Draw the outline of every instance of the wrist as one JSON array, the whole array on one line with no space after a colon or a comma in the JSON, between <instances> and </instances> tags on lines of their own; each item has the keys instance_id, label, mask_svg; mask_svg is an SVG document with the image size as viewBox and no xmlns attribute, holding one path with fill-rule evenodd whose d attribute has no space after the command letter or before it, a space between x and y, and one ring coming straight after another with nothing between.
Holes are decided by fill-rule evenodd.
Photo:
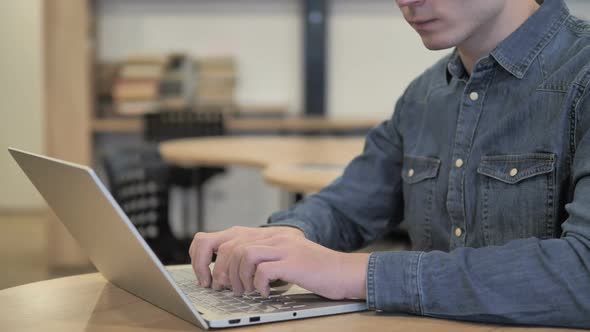
<instances>
[{"instance_id":1,"label":"wrist","mask_svg":"<svg viewBox=\"0 0 590 332\"><path fill-rule=\"evenodd\" d=\"M281 230L282 231L305 238L305 235L303 231L295 227L285 226L275 226L276 228Z\"/></svg>"},{"instance_id":2,"label":"wrist","mask_svg":"<svg viewBox=\"0 0 590 332\"><path fill-rule=\"evenodd\" d=\"M342 275L346 277L344 291L344 299L366 299L367 295L366 285L367 275L367 271L370 254L366 253L341 253L343 265L342 270L343 274Z\"/></svg>"}]
</instances>

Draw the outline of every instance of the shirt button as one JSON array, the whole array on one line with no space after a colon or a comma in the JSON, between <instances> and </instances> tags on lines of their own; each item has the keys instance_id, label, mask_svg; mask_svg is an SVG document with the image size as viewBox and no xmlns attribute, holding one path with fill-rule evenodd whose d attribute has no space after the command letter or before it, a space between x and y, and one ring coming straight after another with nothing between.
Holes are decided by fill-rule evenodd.
<instances>
[{"instance_id":1,"label":"shirt button","mask_svg":"<svg viewBox=\"0 0 590 332\"><path fill-rule=\"evenodd\" d=\"M514 169L511 169L510 173L509 173L511 177L515 177L518 173L518 169L516 168L512 168Z\"/></svg>"},{"instance_id":2,"label":"shirt button","mask_svg":"<svg viewBox=\"0 0 590 332\"><path fill-rule=\"evenodd\" d=\"M457 159L455 163L455 165L457 168L461 168L464 164L464 161L461 159Z\"/></svg>"},{"instance_id":3,"label":"shirt button","mask_svg":"<svg viewBox=\"0 0 590 332\"><path fill-rule=\"evenodd\" d=\"M413 177L415 172L414 169L410 169L408 172L408 176L411 177Z\"/></svg>"},{"instance_id":4,"label":"shirt button","mask_svg":"<svg viewBox=\"0 0 590 332\"><path fill-rule=\"evenodd\" d=\"M479 94L476 92L471 92L469 96L472 101L477 101L479 98Z\"/></svg>"},{"instance_id":5,"label":"shirt button","mask_svg":"<svg viewBox=\"0 0 590 332\"><path fill-rule=\"evenodd\" d=\"M455 230L455 236L457 237L461 237L463 233L462 229L458 227Z\"/></svg>"}]
</instances>

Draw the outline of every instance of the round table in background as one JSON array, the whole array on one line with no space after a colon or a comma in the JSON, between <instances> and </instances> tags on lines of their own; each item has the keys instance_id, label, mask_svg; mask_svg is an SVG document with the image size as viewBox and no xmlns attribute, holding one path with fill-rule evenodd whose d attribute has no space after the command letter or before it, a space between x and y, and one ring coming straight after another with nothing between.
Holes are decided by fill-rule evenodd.
<instances>
[{"instance_id":1,"label":"round table in background","mask_svg":"<svg viewBox=\"0 0 590 332\"><path fill-rule=\"evenodd\" d=\"M306 164L289 164L291 165L277 164L271 165L263 171L263 176L266 182L289 192L311 194L319 191L342 175L345 165L339 164L322 164L308 163Z\"/></svg>"},{"instance_id":2,"label":"round table in background","mask_svg":"<svg viewBox=\"0 0 590 332\"><path fill-rule=\"evenodd\" d=\"M168 141L160 144L160 151L166 161L177 166L187 167L204 166L240 166L255 167L262 170L265 181L288 192L295 193L294 201L301 199L303 193L315 193L341 175L348 162L361 153L364 145L364 138L289 137L283 136L233 136L235 137L194 138Z\"/></svg>"},{"instance_id":3,"label":"round table in background","mask_svg":"<svg viewBox=\"0 0 590 332\"><path fill-rule=\"evenodd\" d=\"M160 144L160 151L165 160L178 166L190 167L201 166L228 166L233 165L255 167L263 169L271 165L315 164L336 165L345 165L362 151L364 138L330 138L308 137L270 136L234 136L232 137L217 137L195 138L168 141Z\"/></svg>"}]
</instances>

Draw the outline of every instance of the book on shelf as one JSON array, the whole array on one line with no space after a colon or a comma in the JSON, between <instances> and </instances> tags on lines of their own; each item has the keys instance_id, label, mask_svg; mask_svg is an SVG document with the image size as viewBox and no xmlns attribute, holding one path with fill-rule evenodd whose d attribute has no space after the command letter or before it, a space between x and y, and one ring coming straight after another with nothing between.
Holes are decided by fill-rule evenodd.
<instances>
[{"instance_id":1,"label":"book on shelf","mask_svg":"<svg viewBox=\"0 0 590 332\"><path fill-rule=\"evenodd\" d=\"M157 111L160 97L160 85L167 65L170 59L170 55L166 54L162 55L145 55L140 54L127 57L122 64L112 91L114 109L116 113L123 115L137 115Z\"/></svg>"},{"instance_id":2,"label":"book on shelf","mask_svg":"<svg viewBox=\"0 0 590 332\"><path fill-rule=\"evenodd\" d=\"M120 80L115 83L113 98L118 101L136 101L157 100L159 96L160 80Z\"/></svg>"},{"instance_id":3,"label":"book on shelf","mask_svg":"<svg viewBox=\"0 0 590 332\"><path fill-rule=\"evenodd\" d=\"M227 106L235 104L235 92L237 84L237 67L234 57L223 57L211 57L201 58L196 61L197 69L197 81L195 93L196 106L211 105Z\"/></svg>"},{"instance_id":4,"label":"book on shelf","mask_svg":"<svg viewBox=\"0 0 590 332\"><path fill-rule=\"evenodd\" d=\"M95 64L95 82L96 94L98 98L112 98L113 88L117 79L120 68L120 66L118 63L106 62Z\"/></svg>"},{"instance_id":5,"label":"book on shelf","mask_svg":"<svg viewBox=\"0 0 590 332\"><path fill-rule=\"evenodd\" d=\"M135 54L127 57L124 63L143 64L153 64L157 65L164 66L170 61L171 54Z\"/></svg>"},{"instance_id":6,"label":"book on shelf","mask_svg":"<svg viewBox=\"0 0 590 332\"><path fill-rule=\"evenodd\" d=\"M198 109L205 107L222 107L226 109L235 107L235 92L237 84L236 60L232 57L208 57L195 60L191 57L182 53L170 53L161 55L135 55L127 57L116 69L115 79L111 79L110 94L112 101L108 108L121 115L137 115L157 111L186 110L194 106ZM106 92L109 88L105 85L102 89Z\"/></svg>"},{"instance_id":7,"label":"book on shelf","mask_svg":"<svg viewBox=\"0 0 590 332\"><path fill-rule=\"evenodd\" d=\"M164 66L156 64L148 64L126 63L122 68L119 75L119 78L127 80L157 79L161 78L164 72Z\"/></svg>"},{"instance_id":8,"label":"book on shelf","mask_svg":"<svg viewBox=\"0 0 590 332\"><path fill-rule=\"evenodd\" d=\"M170 60L166 67L166 69L160 84L160 104L163 111L186 109L190 104L193 98L194 82L194 72L193 61L187 56L183 54L175 54L170 56Z\"/></svg>"},{"instance_id":9,"label":"book on shelf","mask_svg":"<svg viewBox=\"0 0 590 332\"><path fill-rule=\"evenodd\" d=\"M175 97L170 97L168 98L162 99L159 103L159 110L164 111L169 111L186 110L190 105L186 100L185 98L179 97L173 98Z\"/></svg>"}]
</instances>

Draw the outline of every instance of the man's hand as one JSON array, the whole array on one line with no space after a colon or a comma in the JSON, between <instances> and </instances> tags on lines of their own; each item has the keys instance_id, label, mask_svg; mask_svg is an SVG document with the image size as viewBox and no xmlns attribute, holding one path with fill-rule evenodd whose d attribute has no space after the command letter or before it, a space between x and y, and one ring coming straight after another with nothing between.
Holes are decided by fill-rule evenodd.
<instances>
[{"instance_id":1,"label":"man's hand","mask_svg":"<svg viewBox=\"0 0 590 332\"><path fill-rule=\"evenodd\" d=\"M270 293L269 283L275 280L281 280L296 284L315 293L331 299L357 298L365 299L366 270L369 254L346 254L334 251L307 240L300 230L289 227L251 228L233 227L225 231L214 233L197 233L191 245L190 252L193 268L201 285L218 290L226 286L231 286L236 295L257 290L266 297ZM216 251L217 259L212 276L209 267L212 256Z\"/></svg>"}]
</instances>

